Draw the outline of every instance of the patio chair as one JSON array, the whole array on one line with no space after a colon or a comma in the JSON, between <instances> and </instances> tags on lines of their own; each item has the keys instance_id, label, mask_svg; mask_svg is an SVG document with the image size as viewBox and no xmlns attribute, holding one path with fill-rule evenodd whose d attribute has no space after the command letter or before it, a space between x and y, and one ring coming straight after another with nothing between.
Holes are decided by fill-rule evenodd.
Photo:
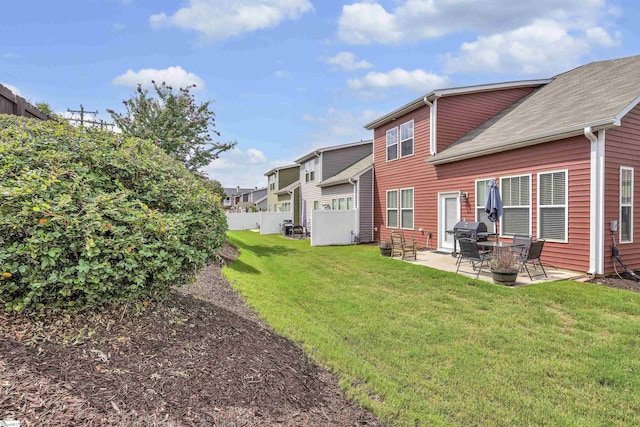
<instances>
[{"instance_id":1,"label":"patio chair","mask_svg":"<svg viewBox=\"0 0 640 427\"><path fill-rule=\"evenodd\" d=\"M396 255L400 255L403 261L406 255L411 254L414 260L417 259L417 245L415 239L412 238L410 241L406 240L403 233L401 232L392 231L391 234L392 252L391 257L394 257Z\"/></svg>"},{"instance_id":2,"label":"patio chair","mask_svg":"<svg viewBox=\"0 0 640 427\"><path fill-rule=\"evenodd\" d=\"M539 240L532 243L525 257L523 257L522 266L527 272L531 281L535 277L544 274L545 277L548 277L545 271L540 259L545 241L543 240ZM529 272L528 264L532 265L535 271L537 270L536 261L542 270L542 274L538 274L532 277L530 270Z\"/></svg>"},{"instance_id":3,"label":"patio chair","mask_svg":"<svg viewBox=\"0 0 640 427\"><path fill-rule=\"evenodd\" d=\"M459 238L458 242L460 249L456 264L457 265L456 272L457 274L463 261L468 261L471 263L474 273L477 269L476 278L478 278L483 266L488 267L490 259L490 251L480 251L475 240L467 238Z\"/></svg>"},{"instance_id":4,"label":"patio chair","mask_svg":"<svg viewBox=\"0 0 640 427\"><path fill-rule=\"evenodd\" d=\"M518 244L522 246L513 247L513 251L519 256L521 260L525 259L532 243L532 237L528 235L514 235L512 240L514 244Z\"/></svg>"}]
</instances>

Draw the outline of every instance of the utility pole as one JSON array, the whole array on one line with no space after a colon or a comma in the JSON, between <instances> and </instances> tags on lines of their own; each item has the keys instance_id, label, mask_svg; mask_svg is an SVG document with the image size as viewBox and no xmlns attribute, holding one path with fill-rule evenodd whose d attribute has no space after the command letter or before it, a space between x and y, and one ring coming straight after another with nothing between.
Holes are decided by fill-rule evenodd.
<instances>
[{"instance_id":1,"label":"utility pole","mask_svg":"<svg viewBox=\"0 0 640 427\"><path fill-rule=\"evenodd\" d=\"M86 111L81 103L80 108L80 110L72 110L68 108L67 111L71 113L80 113L80 123L81 127L84 127L84 115L86 114L90 114L97 115L99 111Z\"/></svg>"},{"instance_id":2,"label":"utility pole","mask_svg":"<svg viewBox=\"0 0 640 427\"><path fill-rule=\"evenodd\" d=\"M81 103L80 110L72 110L68 108L67 111L71 113L79 113L80 117L79 119L73 118L67 118L68 121L73 122L80 122L80 126L84 128L85 124L91 126L97 126L102 130L115 127L115 124L106 122L102 119L98 121L96 120L86 120L85 117L86 114L94 115L94 118L98 113L98 111L87 111Z\"/></svg>"}]
</instances>

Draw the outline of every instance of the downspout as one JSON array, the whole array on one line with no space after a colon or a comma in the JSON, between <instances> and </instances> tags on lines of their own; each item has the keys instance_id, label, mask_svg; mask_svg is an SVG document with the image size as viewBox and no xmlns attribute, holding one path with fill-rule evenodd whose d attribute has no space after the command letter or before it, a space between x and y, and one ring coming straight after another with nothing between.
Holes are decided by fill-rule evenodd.
<instances>
[{"instance_id":1,"label":"downspout","mask_svg":"<svg viewBox=\"0 0 640 427\"><path fill-rule=\"evenodd\" d=\"M298 222L300 221L296 221L294 217L295 215L295 197L294 199L295 188L292 190L290 190L286 191L290 194L291 208L291 219L293 223L294 224L300 223Z\"/></svg>"},{"instance_id":2,"label":"downspout","mask_svg":"<svg viewBox=\"0 0 640 427\"><path fill-rule=\"evenodd\" d=\"M434 156L437 152L436 130L437 114L437 96L431 103L426 96L423 98L423 102L430 107L430 154Z\"/></svg>"},{"instance_id":3,"label":"downspout","mask_svg":"<svg viewBox=\"0 0 640 427\"><path fill-rule=\"evenodd\" d=\"M604 180L604 160L605 154L604 150L605 134L604 130L599 131L596 136L591 127L584 127L584 136L590 141L590 220L591 229L590 244L590 265L587 273L591 275L599 275L604 274Z\"/></svg>"},{"instance_id":4,"label":"downspout","mask_svg":"<svg viewBox=\"0 0 640 427\"><path fill-rule=\"evenodd\" d=\"M354 238L360 236L360 221L359 208L360 208L358 187L357 185L358 181L355 181L351 176L348 180L349 183L353 185L354 202L356 205L355 213L356 217L355 226L356 231L352 238L352 243L354 243Z\"/></svg>"}]
</instances>

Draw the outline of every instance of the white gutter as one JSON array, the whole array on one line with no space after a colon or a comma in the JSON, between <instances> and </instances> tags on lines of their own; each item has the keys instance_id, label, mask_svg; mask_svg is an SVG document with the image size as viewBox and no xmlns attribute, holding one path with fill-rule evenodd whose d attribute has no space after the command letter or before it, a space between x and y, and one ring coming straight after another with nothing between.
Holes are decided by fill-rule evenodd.
<instances>
[{"instance_id":1,"label":"white gutter","mask_svg":"<svg viewBox=\"0 0 640 427\"><path fill-rule=\"evenodd\" d=\"M430 153L433 157L437 152L436 131L437 104L437 97L434 98L433 102L429 101L427 96L423 97L423 102L430 107L430 125L429 123L430 131Z\"/></svg>"},{"instance_id":2,"label":"white gutter","mask_svg":"<svg viewBox=\"0 0 640 427\"><path fill-rule=\"evenodd\" d=\"M351 176L348 180L349 183L353 185L354 204L356 204L355 215L356 216L355 221L355 233L352 237L352 242L354 244L353 237L359 236L360 232L360 223L359 206L360 208L359 200L358 181L353 179Z\"/></svg>"},{"instance_id":3,"label":"white gutter","mask_svg":"<svg viewBox=\"0 0 640 427\"><path fill-rule=\"evenodd\" d=\"M604 274L604 200L605 166L604 162L605 158L605 129L601 130L595 135L591 126L584 127L584 135L589 139L591 147L590 152L590 225L591 232L590 239L590 253L589 260L590 264L587 273L591 275L597 275Z\"/></svg>"}]
</instances>

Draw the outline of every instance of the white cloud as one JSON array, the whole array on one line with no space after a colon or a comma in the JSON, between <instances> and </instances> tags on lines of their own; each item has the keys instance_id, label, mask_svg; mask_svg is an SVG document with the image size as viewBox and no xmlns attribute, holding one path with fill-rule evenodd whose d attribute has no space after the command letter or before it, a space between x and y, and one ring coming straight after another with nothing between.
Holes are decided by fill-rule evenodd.
<instances>
[{"instance_id":1,"label":"white cloud","mask_svg":"<svg viewBox=\"0 0 640 427\"><path fill-rule=\"evenodd\" d=\"M446 71L452 73L475 72L514 72L527 75L550 75L564 69L569 69L580 63L583 56L589 53L594 46L612 46L615 42L604 29L597 27L587 30L586 34L581 36L568 31L564 26L555 21L545 20L507 32L495 34L485 37L478 37L476 41L462 44L458 55L447 55Z\"/></svg>"},{"instance_id":2,"label":"white cloud","mask_svg":"<svg viewBox=\"0 0 640 427\"><path fill-rule=\"evenodd\" d=\"M353 71L361 69L368 69L373 67L373 65L365 60L356 61L354 54L349 52L340 52L332 57L325 58L325 62L330 65L334 65L334 69L339 69L347 71Z\"/></svg>"},{"instance_id":3,"label":"white cloud","mask_svg":"<svg viewBox=\"0 0 640 427\"><path fill-rule=\"evenodd\" d=\"M0 82L0 84L1 84L11 91L15 95L19 96L24 97L19 89L15 86L4 82Z\"/></svg>"},{"instance_id":4,"label":"white cloud","mask_svg":"<svg viewBox=\"0 0 640 427\"><path fill-rule=\"evenodd\" d=\"M280 79L286 79L291 77L291 74L288 72L284 70L277 70L274 74L274 76Z\"/></svg>"},{"instance_id":5,"label":"white cloud","mask_svg":"<svg viewBox=\"0 0 640 427\"><path fill-rule=\"evenodd\" d=\"M187 6L180 9L170 16L164 13L157 14L150 16L149 21L152 28L157 29L167 27L175 27L197 31L208 41L218 40L244 33L277 26L285 19L296 19L306 12L313 10L313 7L309 0L189 0Z\"/></svg>"},{"instance_id":6,"label":"white cloud","mask_svg":"<svg viewBox=\"0 0 640 427\"><path fill-rule=\"evenodd\" d=\"M126 28L126 24L122 23L116 23L112 25L112 32L117 33L124 31Z\"/></svg>"},{"instance_id":7,"label":"white cloud","mask_svg":"<svg viewBox=\"0 0 640 427\"><path fill-rule=\"evenodd\" d=\"M2 54L2 58L7 59L16 59L20 58L20 55L11 52L7 52Z\"/></svg>"},{"instance_id":8,"label":"white cloud","mask_svg":"<svg viewBox=\"0 0 640 427\"><path fill-rule=\"evenodd\" d=\"M382 115L382 112L371 110L364 110L358 113L329 108L323 116L316 116L309 114L303 114L302 120L308 123L313 128L308 132L306 144L300 146L295 156L299 157L316 148L352 142L364 139L371 139L373 136L372 132L362 128L365 124Z\"/></svg>"},{"instance_id":9,"label":"white cloud","mask_svg":"<svg viewBox=\"0 0 640 427\"><path fill-rule=\"evenodd\" d=\"M419 69L408 71L400 68L396 68L386 73L378 72L370 72L361 78L348 79L347 83L349 87L355 90L380 89L394 88L398 87L407 89L411 91L426 92L430 90L445 87L449 82L449 77L438 75Z\"/></svg>"},{"instance_id":10,"label":"white cloud","mask_svg":"<svg viewBox=\"0 0 640 427\"><path fill-rule=\"evenodd\" d=\"M202 170L212 179L215 179L221 182L224 187L233 187L238 186L247 188L256 187L264 187L268 184L264 173L275 167L291 164L292 160L268 160L266 156L261 150L254 148L250 148L246 150L237 148L221 154L220 158L212 162Z\"/></svg>"},{"instance_id":11,"label":"white cloud","mask_svg":"<svg viewBox=\"0 0 640 427\"><path fill-rule=\"evenodd\" d=\"M366 44L377 43L390 44L434 38L453 33L471 31L483 36L511 31L527 26L538 20L554 20L568 29L586 29L595 25L596 19L602 21L615 14L617 9L606 4L606 0L541 0L528 2L508 0L463 0L451 1L429 0L404 0L393 10L387 10L380 4L370 1L360 2L344 6L338 24L338 37L345 42L355 44Z\"/></svg>"},{"instance_id":12,"label":"white cloud","mask_svg":"<svg viewBox=\"0 0 640 427\"><path fill-rule=\"evenodd\" d=\"M136 87L140 83L145 89L152 86L152 79L158 83L166 82L167 84L176 88L181 87L186 87L196 83L194 91L204 89L204 82L198 75L186 71L179 66L175 66L164 69L156 69L150 68L146 69L142 69L136 72L130 69L125 73L113 79L112 83L115 85L129 87Z\"/></svg>"}]
</instances>

